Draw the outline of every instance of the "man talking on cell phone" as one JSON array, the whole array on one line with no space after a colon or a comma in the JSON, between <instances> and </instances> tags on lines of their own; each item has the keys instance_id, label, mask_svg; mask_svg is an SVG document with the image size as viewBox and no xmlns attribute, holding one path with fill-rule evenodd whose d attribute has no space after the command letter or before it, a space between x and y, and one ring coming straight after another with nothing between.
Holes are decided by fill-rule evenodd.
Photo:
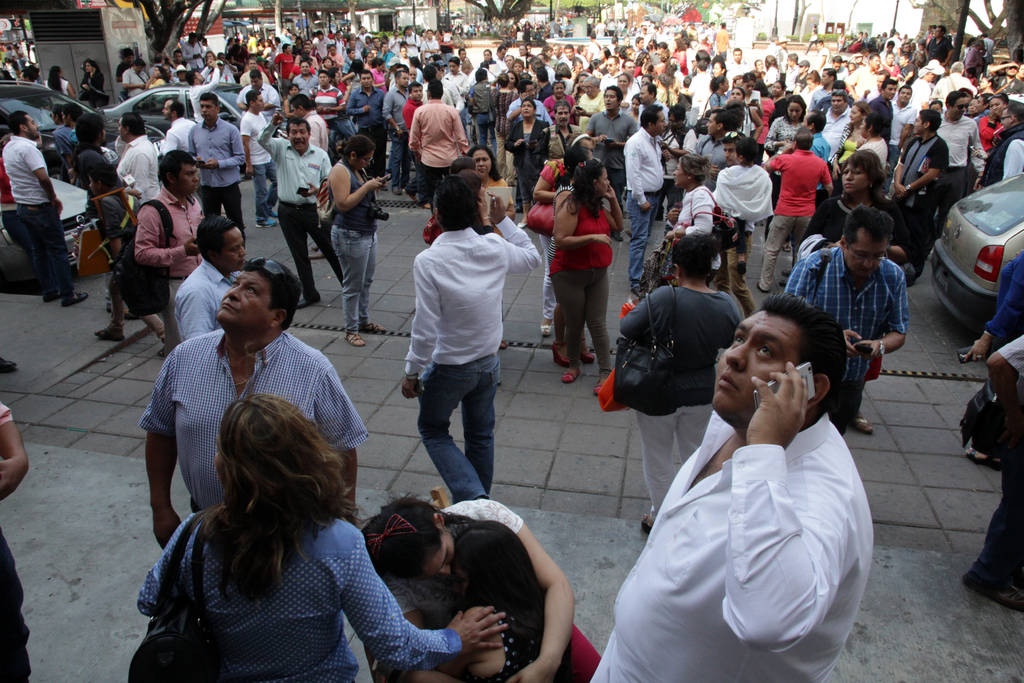
<instances>
[{"instance_id":1,"label":"man talking on cell phone","mask_svg":"<svg viewBox=\"0 0 1024 683\"><path fill-rule=\"evenodd\" d=\"M859 206L847 216L841 240L837 246L816 251L796 264L787 282L786 291L801 297L831 314L844 329L848 361L842 383L832 391L838 391L836 404L830 414L839 432L843 434L852 421L857 430L869 434L873 431L869 421L859 414L866 374L872 362L904 346L909 325L909 314L905 275L902 269L885 257L893 231L893 221L887 214L875 208Z\"/></svg>"},{"instance_id":2,"label":"man talking on cell phone","mask_svg":"<svg viewBox=\"0 0 1024 683\"><path fill-rule=\"evenodd\" d=\"M827 416L847 364L844 332L832 317L797 297L784 294L767 297L760 310L737 325L732 343L719 357L711 417L700 446L679 470L665 498L644 549L615 599L615 625L592 683L646 683L650 681L820 681L828 679L854 622L872 565L873 527L866 494L848 447ZM812 370L813 397L796 367L808 362ZM772 379L777 383L774 394L767 385ZM761 397L755 408L754 391Z\"/></svg>"},{"instance_id":3,"label":"man talking on cell phone","mask_svg":"<svg viewBox=\"0 0 1024 683\"><path fill-rule=\"evenodd\" d=\"M303 118L292 118L287 121L287 140L275 137L278 128L285 118L276 112L257 140L261 146L268 151L277 167L279 206L278 218L304 292L296 308L302 308L317 303L320 299L313 276L307 245L307 234L311 237L333 270L339 282L343 280L341 266L331 244L328 232L321 227L317 210L317 193L331 170L331 164L326 151L310 143L310 124Z\"/></svg>"}]
</instances>

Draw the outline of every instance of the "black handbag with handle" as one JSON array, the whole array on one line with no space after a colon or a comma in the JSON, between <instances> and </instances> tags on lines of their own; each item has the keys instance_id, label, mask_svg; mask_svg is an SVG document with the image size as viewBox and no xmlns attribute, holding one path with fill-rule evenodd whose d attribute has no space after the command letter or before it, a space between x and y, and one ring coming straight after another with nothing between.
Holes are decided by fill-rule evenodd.
<instances>
[{"instance_id":1,"label":"black handbag with handle","mask_svg":"<svg viewBox=\"0 0 1024 683\"><path fill-rule=\"evenodd\" d=\"M219 676L219 652L208 628L203 601L203 546L202 533L197 534L191 560L194 600L190 600L186 594L171 598L172 588L176 583L187 544L200 516L195 514L178 538L163 576L157 599L157 611L149 623L147 633L132 659L129 674L129 683L168 683L184 681L195 683L214 683Z\"/></svg>"},{"instance_id":2,"label":"black handbag with handle","mask_svg":"<svg viewBox=\"0 0 1024 683\"><path fill-rule=\"evenodd\" d=\"M960 422L963 447L970 441L975 450L989 455L993 453L997 443L1005 428L1005 413L1002 405L998 400L990 381L986 381L985 385L971 398L966 407L965 412Z\"/></svg>"},{"instance_id":3,"label":"black handbag with handle","mask_svg":"<svg viewBox=\"0 0 1024 683\"><path fill-rule=\"evenodd\" d=\"M617 344L613 391L615 401L648 415L656 416L671 414L677 407L665 396L665 388L674 372L674 339L672 334L675 309L675 287L672 287L671 312L668 332L664 340L659 337L658 331L654 328L650 296L647 301L647 309L650 331L650 343L619 336Z\"/></svg>"}]
</instances>

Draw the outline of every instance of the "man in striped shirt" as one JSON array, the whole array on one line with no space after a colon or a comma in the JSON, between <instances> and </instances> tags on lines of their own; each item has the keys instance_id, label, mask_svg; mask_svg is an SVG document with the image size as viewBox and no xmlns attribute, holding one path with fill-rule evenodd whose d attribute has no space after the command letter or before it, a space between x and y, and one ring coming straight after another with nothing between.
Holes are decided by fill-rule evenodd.
<instances>
[{"instance_id":1,"label":"man in striped shirt","mask_svg":"<svg viewBox=\"0 0 1024 683\"><path fill-rule=\"evenodd\" d=\"M334 148L338 141L351 136L354 132L346 129L345 123L351 124L348 117L344 95L332 82L330 72L322 69L318 74L318 87L314 94L314 102L317 112L326 122L330 136L330 147L329 152L333 152Z\"/></svg>"},{"instance_id":2,"label":"man in striped shirt","mask_svg":"<svg viewBox=\"0 0 1024 683\"><path fill-rule=\"evenodd\" d=\"M829 417L842 434L859 412L866 374L872 361L903 346L909 326L909 312L905 276L901 268L885 257L893 230L892 218L876 208L861 206L849 212L839 246L818 251L795 264L785 290L832 314L843 328L847 341L847 370L838 389L838 405Z\"/></svg>"}]
</instances>

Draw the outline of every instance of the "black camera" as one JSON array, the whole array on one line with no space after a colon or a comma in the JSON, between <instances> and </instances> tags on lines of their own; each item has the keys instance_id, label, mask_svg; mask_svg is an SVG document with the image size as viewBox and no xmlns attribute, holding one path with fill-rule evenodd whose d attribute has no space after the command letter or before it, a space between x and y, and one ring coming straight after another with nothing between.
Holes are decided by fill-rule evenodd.
<instances>
[{"instance_id":1,"label":"black camera","mask_svg":"<svg viewBox=\"0 0 1024 683\"><path fill-rule=\"evenodd\" d=\"M371 201L369 205L368 214L370 218L380 221L388 221L391 215L386 211L375 201Z\"/></svg>"}]
</instances>

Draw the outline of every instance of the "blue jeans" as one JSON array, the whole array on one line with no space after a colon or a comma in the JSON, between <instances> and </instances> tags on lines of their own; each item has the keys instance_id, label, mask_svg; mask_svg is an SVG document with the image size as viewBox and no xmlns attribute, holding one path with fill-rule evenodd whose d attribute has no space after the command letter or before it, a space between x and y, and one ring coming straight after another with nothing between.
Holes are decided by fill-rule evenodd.
<instances>
[{"instance_id":1,"label":"blue jeans","mask_svg":"<svg viewBox=\"0 0 1024 683\"><path fill-rule=\"evenodd\" d=\"M255 210L257 221L266 222L278 201L276 165L271 160L266 163L253 165L253 179L255 198Z\"/></svg>"},{"instance_id":2,"label":"blue jeans","mask_svg":"<svg viewBox=\"0 0 1024 683\"><path fill-rule=\"evenodd\" d=\"M333 226L331 233L332 244L341 264L343 274L342 293L346 332L358 332L359 326L369 322L368 304L369 300L369 292L375 270L375 263L377 239L376 234L355 231Z\"/></svg>"},{"instance_id":3,"label":"blue jeans","mask_svg":"<svg viewBox=\"0 0 1024 683\"><path fill-rule=\"evenodd\" d=\"M74 295L71 269L68 260L68 255L63 228L57 210L51 204L33 205L18 204L17 213L25 227L33 247L31 254L34 271L42 289L44 295L58 294L65 301L70 300Z\"/></svg>"},{"instance_id":4,"label":"blue jeans","mask_svg":"<svg viewBox=\"0 0 1024 683\"><path fill-rule=\"evenodd\" d=\"M650 204L649 210L643 212L631 191L626 202L626 209L630 219L630 226L632 233L629 248L629 261L628 272L631 289L638 289L643 270L643 263L650 230L656 212L657 192L647 194L646 196Z\"/></svg>"},{"instance_id":5,"label":"blue jeans","mask_svg":"<svg viewBox=\"0 0 1024 683\"><path fill-rule=\"evenodd\" d=\"M452 494L453 503L489 495L493 474L494 438L495 415L493 402L500 376L500 363L496 353L462 365L447 365L431 364L422 376L423 390L419 398L420 408L418 427L429 456ZM451 414L461 401L465 443L465 455L455 444L449 432Z\"/></svg>"},{"instance_id":6,"label":"blue jeans","mask_svg":"<svg viewBox=\"0 0 1024 683\"><path fill-rule=\"evenodd\" d=\"M396 190L404 189L409 185L411 152L408 146L409 134L399 135L389 128L390 150L388 166L388 171L391 176L391 189Z\"/></svg>"},{"instance_id":7,"label":"blue jeans","mask_svg":"<svg viewBox=\"0 0 1024 683\"><path fill-rule=\"evenodd\" d=\"M477 114L475 117L477 128L477 144L481 146L490 146L495 155L497 154L496 146L495 125L491 119L489 114Z\"/></svg>"},{"instance_id":8,"label":"blue jeans","mask_svg":"<svg viewBox=\"0 0 1024 683\"><path fill-rule=\"evenodd\" d=\"M1024 443L1020 443L1014 449L1001 442L990 456L1001 460L1002 498L990 521L982 551L968 573L978 581L1000 588L1008 586L1012 572L1024 562Z\"/></svg>"}]
</instances>

